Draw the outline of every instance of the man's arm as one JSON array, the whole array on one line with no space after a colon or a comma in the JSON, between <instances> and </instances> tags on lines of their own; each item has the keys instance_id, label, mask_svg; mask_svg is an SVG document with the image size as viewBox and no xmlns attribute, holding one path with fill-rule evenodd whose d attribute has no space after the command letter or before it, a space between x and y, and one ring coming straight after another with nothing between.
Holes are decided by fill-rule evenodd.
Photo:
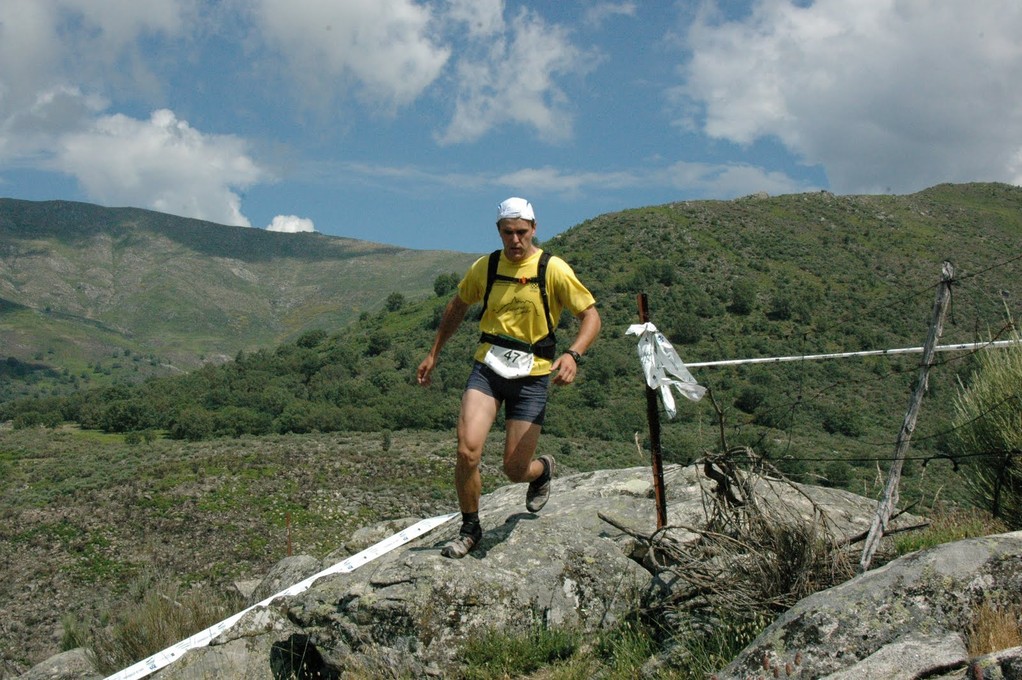
<instances>
[{"instance_id":1,"label":"man's arm","mask_svg":"<svg viewBox=\"0 0 1022 680\"><path fill-rule=\"evenodd\" d=\"M591 305L577 316L581 323L579 331L575 339L568 348L582 356L596 338L602 326L602 322L595 305ZM576 377L578 367L573 357L566 352L559 357L552 365L552 371L556 372L554 383L560 385L570 384Z\"/></svg>"},{"instance_id":2,"label":"man's arm","mask_svg":"<svg viewBox=\"0 0 1022 680\"><path fill-rule=\"evenodd\" d=\"M417 378L419 385L429 386L431 379L431 375L441 350L446 343L458 329L464 318L469 305L462 301L458 293L455 293L445 309L440 322L433 345L426 357L418 367Z\"/></svg>"}]
</instances>

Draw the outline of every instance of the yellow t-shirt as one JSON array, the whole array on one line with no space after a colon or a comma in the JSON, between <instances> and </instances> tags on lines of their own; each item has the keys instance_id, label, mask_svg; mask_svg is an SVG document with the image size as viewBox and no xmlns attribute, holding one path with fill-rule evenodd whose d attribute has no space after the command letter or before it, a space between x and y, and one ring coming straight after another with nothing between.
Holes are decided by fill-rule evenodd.
<instances>
[{"instance_id":1,"label":"yellow t-shirt","mask_svg":"<svg viewBox=\"0 0 1022 680\"><path fill-rule=\"evenodd\" d=\"M538 341L555 329L564 308L576 316L595 303L594 297L578 279L569 265L559 257L553 255L548 262L546 273L546 288L553 328L548 328L538 285L496 280L493 285L487 306L479 325L481 332L497 335L507 335L531 344ZM489 254L475 261L457 287L461 300L470 305L481 301L485 292ZM515 278L533 278L537 276L538 264L542 249L519 263L513 263L501 252L497 269L498 274ZM551 361L536 356L530 376L550 374ZM475 360L482 361L490 347L489 343L480 343L475 354Z\"/></svg>"}]
</instances>

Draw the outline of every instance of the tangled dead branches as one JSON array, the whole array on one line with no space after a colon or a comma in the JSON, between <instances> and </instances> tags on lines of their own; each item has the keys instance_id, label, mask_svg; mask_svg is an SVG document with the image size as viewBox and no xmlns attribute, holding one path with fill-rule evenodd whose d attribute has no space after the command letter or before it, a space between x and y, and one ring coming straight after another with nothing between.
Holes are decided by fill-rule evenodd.
<instances>
[{"instance_id":1,"label":"tangled dead branches","mask_svg":"<svg viewBox=\"0 0 1022 680\"><path fill-rule=\"evenodd\" d=\"M646 604L647 616L661 622L672 636L706 634L722 625L741 626L754 622L756 631L805 596L853 577L855 559L846 542L837 539L822 509L808 495L746 447L736 447L719 454L708 455L701 461L704 474L709 481L702 490L706 524L702 526L667 525L651 535L642 536L604 516L605 520L641 539L648 547L644 561L662 586L650 595ZM803 509L809 505L811 517Z\"/></svg>"}]
</instances>

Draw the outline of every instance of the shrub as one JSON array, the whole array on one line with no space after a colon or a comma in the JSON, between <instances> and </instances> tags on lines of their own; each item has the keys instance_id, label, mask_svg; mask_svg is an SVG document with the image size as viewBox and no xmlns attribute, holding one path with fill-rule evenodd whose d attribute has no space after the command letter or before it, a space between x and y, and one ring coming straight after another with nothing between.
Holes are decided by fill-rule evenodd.
<instances>
[{"instance_id":1,"label":"shrub","mask_svg":"<svg viewBox=\"0 0 1022 680\"><path fill-rule=\"evenodd\" d=\"M767 394L765 389L755 385L751 385L742 389L735 400L734 405L743 412L752 415L763 402Z\"/></svg>"},{"instance_id":2,"label":"shrub","mask_svg":"<svg viewBox=\"0 0 1022 680\"><path fill-rule=\"evenodd\" d=\"M212 413L201 407L190 407L182 410L171 425L169 432L171 438L198 441L211 437L214 429L214 418Z\"/></svg>"},{"instance_id":3,"label":"shrub","mask_svg":"<svg viewBox=\"0 0 1022 680\"><path fill-rule=\"evenodd\" d=\"M388 311L394 312L399 310L405 305L405 298L403 294L399 292L392 292L386 300L385 306Z\"/></svg>"},{"instance_id":4,"label":"shrub","mask_svg":"<svg viewBox=\"0 0 1022 680\"><path fill-rule=\"evenodd\" d=\"M143 592L139 600L125 604L115 614L114 623L108 627L93 631L91 648L97 669L105 673L115 672L170 646L222 620L240 608L241 602L223 595L216 595L203 588L182 589L170 582L161 582Z\"/></svg>"},{"instance_id":5,"label":"shrub","mask_svg":"<svg viewBox=\"0 0 1022 680\"><path fill-rule=\"evenodd\" d=\"M438 297L442 297L452 292L457 288L460 278L457 274L453 273L439 274L434 281L434 292Z\"/></svg>"},{"instance_id":6,"label":"shrub","mask_svg":"<svg viewBox=\"0 0 1022 680\"><path fill-rule=\"evenodd\" d=\"M698 343L702 339L703 331L703 323L701 319L697 314L689 312L682 312L678 317L669 335L669 340L675 344L685 345Z\"/></svg>"},{"instance_id":7,"label":"shrub","mask_svg":"<svg viewBox=\"0 0 1022 680\"><path fill-rule=\"evenodd\" d=\"M851 408L829 407L823 409L822 426L825 431L831 434L839 434L850 437L861 437L865 430L864 420L860 412Z\"/></svg>"},{"instance_id":8,"label":"shrub","mask_svg":"<svg viewBox=\"0 0 1022 680\"><path fill-rule=\"evenodd\" d=\"M848 488L852 475L852 468L850 464L844 461L829 461L824 468L824 479L821 481L823 486L838 488Z\"/></svg>"},{"instance_id":9,"label":"shrub","mask_svg":"<svg viewBox=\"0 0 1022 680\"><path fill-rule=\"evenodd\" d=\"M371 334L368 339L368 344L366 352L367 356L378 356L390 348L392 344L392 337L383 331L376 331Z\"/></svg>"},{"instance_id":10,"label":"shrub","mask_svg":"<svg viewBox=\"0 0 1022 680\"><path fill-rule=\"evenodd\" d=\"M58 426L61 422L59 414L55 413L41 413L32 411L21 413L14 417L12 424L14 429L29 429L35 427L47 427L54 428Z\"/></svg>"},{"instance_id":11,"label":"shrub","mask_svg":"<svg viewBox=\"0 0 1022 680\"><path fill-rule=\"evenodd\" d=\"M345 429L345 419L344 414L340 408L329 404L314 403L296 400L289 405L279 417L274 420L273 427L275 431L281 434L292 433L331 432Z\"/></svg>"},{"instance_id":12,"label":"shrub","mask_svg":"<svg viewBox=\"0 0 1022 680\"><path fill-rule=\"evenodd\" d=\"M269 433L273 426L272 415L249 408L229 406L216 413L213 419L215 434L238 437L244 434L260 435Z\"/></svg>"},{"instance_id":13,"label":"shrub","mask_svg":"<svg viewBox=\"0 0 1022 680\"><path fill-rule=\"evenodd\" d=\"M326 331L321 329L314 329L304 333L296 340L295 344L303 348L311 349L316 347L328 338Z\"/></svg>"},{"instance_id":14,"label":"shrub","mask_svg":"<svg viewBox=\"0 0 1022 680\"><path fill-rule=\"evenodd\" d=\"M1022 382L1022 344L1007 348L982 350L977 354L978 368L969 385L960 390L955 401L954 431L949 439L961 455L975 458L964 469L966 478L977 505L989 510L995 517L1003 518L1011 529L1022 529L1022 396L1017 388ZM1014 340L1022 343L1022 334L1016 331L1013 335Z\"/></svg>"},{"instance_id":15,"label":"shrub","mask_svg":"<svg viewBox=\"0 0 1022 680\"><path fill-rule=\"evenodd\" d=\"M753 309L755 305L757 294L757 288L754 282L749 279L740 279L733 284L732 293L731 304L728 309L732 313L736 315L743 316L748 315Z\"/></svg>"}]
</instances>

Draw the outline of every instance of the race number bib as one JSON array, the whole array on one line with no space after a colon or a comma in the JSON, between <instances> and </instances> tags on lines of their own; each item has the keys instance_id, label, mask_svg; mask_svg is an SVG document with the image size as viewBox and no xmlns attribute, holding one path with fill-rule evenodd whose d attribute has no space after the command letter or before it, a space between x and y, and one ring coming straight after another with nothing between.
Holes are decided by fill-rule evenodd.
<instances>
[{"instance_id":1,"label":"race number bib","mask_svg":"<svg viewBox=\"0 0 1022 680\"><path fill-rule=\"evenodd\" d=\"M500 376L508 379L521 378L529 375L533 367L534 357L533 353L510 349L492 344L485 356L484 363Z\"/></svg>"}]
</instances>

